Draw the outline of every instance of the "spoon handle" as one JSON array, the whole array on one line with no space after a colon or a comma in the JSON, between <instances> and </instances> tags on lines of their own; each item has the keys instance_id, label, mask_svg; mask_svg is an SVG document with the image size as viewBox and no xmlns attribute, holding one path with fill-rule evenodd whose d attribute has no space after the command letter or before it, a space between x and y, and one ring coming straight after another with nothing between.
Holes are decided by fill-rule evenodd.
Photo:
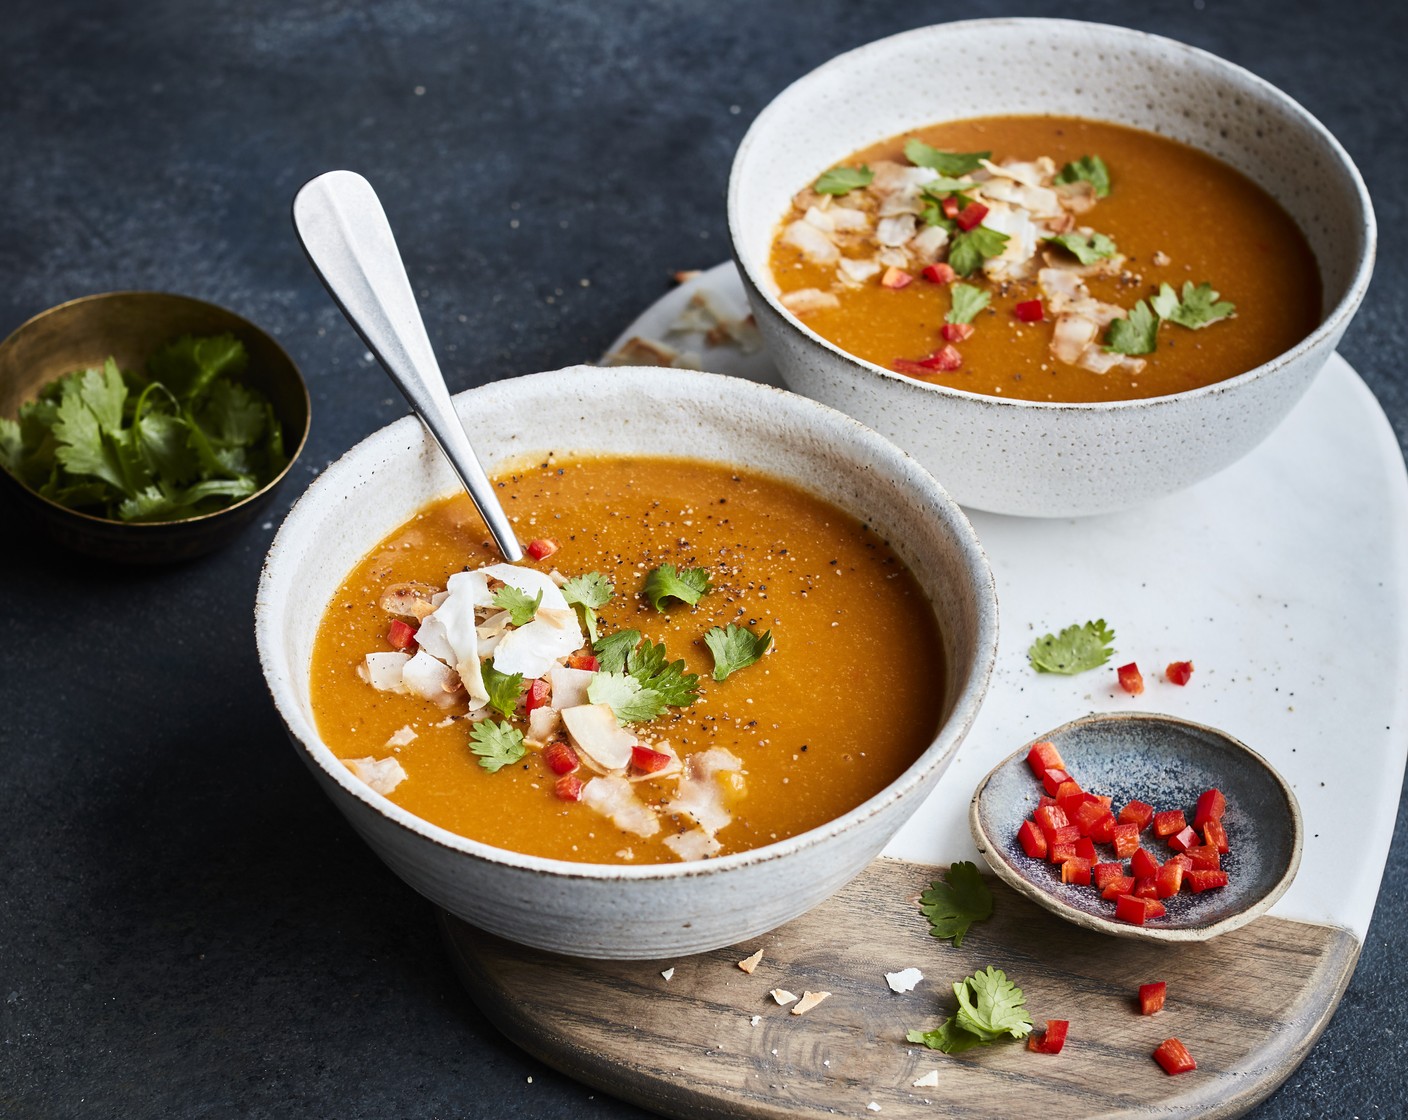
<instances>
[{"instance_id":1,"label":"spoon handle","mask_svg":"<svg viewBox=\"0 0 1408 1120\"><path fill-rule=\"evenodd\" d=\"M523 551L455 411L426 332L407 274L382 205L368 181L354 172L339 170L323 174L304 184L293 201L293 223L309 261L337 304L406 398L454 467L505 559L512 562L522 559Z\"/></svg>"}]
</instances>

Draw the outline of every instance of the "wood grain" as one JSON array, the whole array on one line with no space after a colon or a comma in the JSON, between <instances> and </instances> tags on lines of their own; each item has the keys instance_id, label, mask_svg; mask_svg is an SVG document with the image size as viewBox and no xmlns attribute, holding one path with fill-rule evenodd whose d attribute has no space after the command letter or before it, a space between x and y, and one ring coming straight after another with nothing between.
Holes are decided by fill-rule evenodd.
<instances>
[{"instance_id":1,"label":"wood grain","mask_svg":"<svg viewBox=\"0 0 1408 1120\"><path fill-rule=\"evenodd\" d=\"M771 933L728 949L661 962L587 961L513 946L443 914L442 925L454 963L475 1002L507 1036L547 1064L608 1092L670 1117L935 1117L1240 1115L1272 1092L1304 1057L1325 1026L1353 972L1360 945L1346 930L1265 917L1208 943L1184 945L1123 941L1068 925L991 878L995 915L972 929L959 950L930 937L915 902L939 868L881 859L824 905ZM1033 1020L1069 1019L1071 1032L1061 1055L1033 1054L1016 1041L949 1057L905 1042L907 1029L931 1027L953 1011L952 983L991 963L1023 988ZM1155 1047L1170 1035L1182 1039L1199 1063L1197 1072L1169 1078L1150 1057ZM799 1018L768 997L772 988L832 992L824 1003ZM1151 1018L1137 1013L1137 986L1156 979L1168 982L1167 1009ZM918 966L926 977L913 992L895 995L886 985L884 972ZM735 963L760 947L765 957L750 977ZM937 1069L938 1088L913 1088L913 1081Z\"/></svg>"}]
</instances>

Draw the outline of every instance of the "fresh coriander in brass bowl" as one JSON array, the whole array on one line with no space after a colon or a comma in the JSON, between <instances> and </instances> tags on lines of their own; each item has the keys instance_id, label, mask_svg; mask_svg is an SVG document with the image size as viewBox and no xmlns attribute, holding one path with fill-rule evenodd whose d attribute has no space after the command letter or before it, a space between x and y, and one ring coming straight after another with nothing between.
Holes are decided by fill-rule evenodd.
<instances>
[{"instance_id":1,"label":"fresh coriander in brass bowl","mask_svg":"<svg viewBox=\"0 0 1408 1120\"><path fill-rule=\"evenodd\" d=\"M193 558L226 544L261 510L302 449L309 427L310 407L307 389L294 363L268 334L228 310L190 297L156 292L116 292L80 298L51 308L18 327L0 346L0 485L39 520L56 541L87 555L131 563L159 563Z\"/></svg>"}]
</instances>

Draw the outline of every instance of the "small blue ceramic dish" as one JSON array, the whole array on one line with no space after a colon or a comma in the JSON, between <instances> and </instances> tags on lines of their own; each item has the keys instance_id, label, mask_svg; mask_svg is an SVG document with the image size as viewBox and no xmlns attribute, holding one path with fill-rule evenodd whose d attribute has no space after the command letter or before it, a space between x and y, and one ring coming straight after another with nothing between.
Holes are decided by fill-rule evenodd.
<instances>
[{"instance_id":1,"label":"small blue ceramic dish","mask_svg":"<svg viewBox=\"0 0 1408 1120\"><path fill-rule=\"evenodd\" d=\"M1217 787L1228 800L1223 822L1231 848L1220 864L1229 876L1228 886L1195 894L1185 890L1164 901L1168 913L1141 927L1114 919L1114 903L1104 900L1094 887L1062 884L1058 866L1027 855L1016 838L1022 822L1033 813L1044 790L1026 762L1030 742L993 769L979 785L970 804L970 826L978 848L997 875L1027 897L1078 926L1123 937L1185 942L1205 940L1239 927L1267 910L1286 891L1299 866L1302 844L1301 816L1293 791L1264 758L1218 729L1172 717L1147 713L1107 713L1084 716L1038 738L1054 742L1072 776L1089 792L1112 796L1115 811L1133 797L1153 805L1155 810L1184 809L1191 823L1199 794ZM1141 844L1164 863L1173 853L1148 828L1141 835ZM1095 845L1099 858L1115 861L1110 845Z\"/></svg>"}]
</instances>

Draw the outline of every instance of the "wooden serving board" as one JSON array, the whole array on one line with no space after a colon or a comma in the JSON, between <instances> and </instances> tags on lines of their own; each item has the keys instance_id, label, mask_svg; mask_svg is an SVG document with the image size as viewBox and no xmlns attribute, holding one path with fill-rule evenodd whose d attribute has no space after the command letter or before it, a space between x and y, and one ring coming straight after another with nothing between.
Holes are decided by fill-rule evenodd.
<instances>
[{"instance_id":1,"label":"wooden serving board","mask_svg":"<svg viewBox=\"0 0 1408 1120\"><path fill-rule=\"evenodd\" d=\"M828 903L766 935L725 950L659 962L588 961L523 948L441 915L448 950L467 989L488 1018L516 1044L572 1077L669 1117L935 1117L1240 1115L1270 1094L1306 1055L1328 1021L1355 967L1360 943L1345 929L1267 916L1207 943L1178 945L1116 939L1070 926L989 877L996 904L992 918L971 928L960 949L930 937L916 898L941 869L882 857ZM991 963L1022 988L1033 1020L1069 1019L1071 1032L1061 1055L1034 1054L1014 1040L951 1057L904 1041L908 1029L933 1027L956 1008L951 984ZM1195 1072L1171 1078L1151 1059L1153 1049L1170 1035L1182 1039L1199 1064ZM799 1018L769 998L770 989L830 991L831 997ZM1157 979L1168 982L1166 1010L1150 1018L1138 1014L1137 987ZM883 974L914 966L925 974L914 992L894 994ZM752 975L736 963L761 947L765 955ZM912 1082L937 1069L937 1088L915 1088Z\"/></svg>"}]
</instances>

